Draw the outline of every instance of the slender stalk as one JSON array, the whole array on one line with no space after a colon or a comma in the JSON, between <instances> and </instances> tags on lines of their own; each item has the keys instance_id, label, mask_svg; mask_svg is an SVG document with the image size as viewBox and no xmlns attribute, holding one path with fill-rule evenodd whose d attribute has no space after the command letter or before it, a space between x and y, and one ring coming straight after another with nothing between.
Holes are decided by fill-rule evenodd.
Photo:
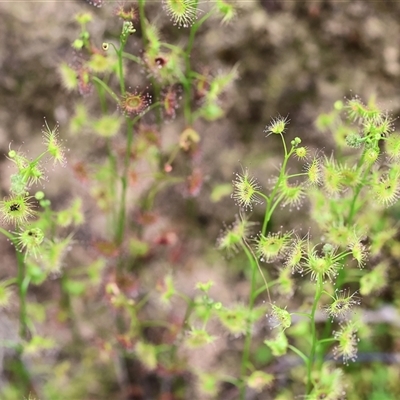
<instances>
[{"instance_id":1,"label":"slender stalk","mask_svg":"<svg viewBox=\"0 0 400 400\"><path fill-rule=\"evenodd\" d=\"M95 76L93 76L92 79L95 83L101 87L118 103L119 103L119 99L117 95L112 90L105 82Z\"/></svg>"},{"instance_id":2,"label":"slender stalk","mask_svg":"<svg viewBox=\"0 0 400 400\"><path fill-rule=\"evenodd\" d=\"M318 343L316 329L315 315L320 298L323 292L323 277L320 275L318 275L317 280L317 286L313 304L311 314L311 326L312 342L310 354L307 365L307 394L311 393L312 387L312 381L311 376L315 360L316 348Z\"/></svg>"},{"instance_id":3,"label":"slender stalk","mask_svg":"<svg viewBox=\"0 0 400 400\"><path fill-rule=\"evenodd\" d=\"M121 96L125 95L125 84L123 68L123 51L126 41L122 38L122 34L120 40L120 47L117 52L118 60L118 73L120 86Z\"/></svg>"},{"instance_id":4,"label":"slender stalk","mask_svg":"<svg viewBox=\"0 0 400 400\"><path fill-rule=\"evenodd\" d=\"M267 201L264 215L264 219L261 233L265 236L267 228L269 222L273 211L279 203L281 199L280 197L274 204L274 199L285 176L287 164L289 159L293 152L293 148L288 152L287 148L283 134L280 134L282 140L284 151L284 158L283 162L277 182L274 187L268 201Z\"/></svg>"},{"instance_id":5,"label":"slender stalk","mask_svg":"<svg viewBox=\"0 0 400 400\"><path fill-rule=\"evenodd\" d=\"M26 301L27 293L28 288L30 279L26 275L26 267L23 254L17 250L16 252L18 273L17 271L17 283L19 298L20 307L19 310L19 334L21 339L28 340L28 326L27 305Z\"/></svg>"},{"instance_id":6,"label":"slender stalk","mask_svg":"<svg viewBox=\"0 0 400 400\"><path fill-rule=\"evenodd\" d=\"M126 202L128 181L129 163L133 138L133 123L130 118L126 118L127 130L127 140L125 156L124 161L124 169L123 173L121 177L121 183L122 187L121 192L119 214L116 236L116 244L119 245L121 244L123 239L125 227L126 211Z\"/></svg>"},{"instance_id":7,"label":"slender stalk","mask_svg":"<svg viewBox=\"0 0 400 400\"><path fill-rule=\"evenodd\" d=\"M184 98L184 112L185 120L189 126L193 124L193 118L191 106L191 100L192 94L191 90L192 74L190 58L194 43L195 34L202 25L213 13L211 11L207 13L195 23L191 26L189 37L188 44L184 53L185 63L185 74L188 80L185 79L182 83L184 90L185 95Z\"/></svg>"},{"instance_id":8,"label":"slender stalk","mask_svg":"<svg viewBox=\"0 0 400 400\"><path fill-rule=\"evenodd\" d=\"M139 0L138 4L139 6L139 13L142 37L143 44L144 44L146 48L147 41L146 24L146 19L144 9L145 4L145 0Z\"/></svg>"},{"instance_id":9,"label":"slender stalk","mask_svg":"<svg viewBox=\"0 0 400 400\"><path fill-rule=\"evenodd\" d=\"M60 283L62 296L61 299L61 303L67 314L68 318L68 322L71 328L72 336L75 344L81 344L82 340L78 326L77 318L74 317L74 311L71 302L71 296L67 289L68 277L65 272L61 276Z\"/></svg>"},{"instance_id":10,"label":"slender stalk","mask_svg":"<svg viewBox=\"0 0 400 400\"><path fill-rule=\"evenodd\" d=\"M289 350L290 349L300 357L304 361L306 365L308 365L310 361L308 357L301 351L299 349L292 345L288 345Z\"/></svg>"},{"instance_id":11,"label":"slender stalk","mask_svg":"<svg viewBox=\"0 0 400 400\"><path fill-rule=\"evenodd\" d=\"M138 57L131 54L130 53L122 52L122 56L125 58L135 62L136 63L140 65L142 64L142 60Z\"/></svg>"},{"instance_id":12,"label":"slender stalk","mask_svg":"<svg viewBox=\"0 0 400 400\"><path fill-rule=\"evenodd\" d=\"M239 400L245 400L246 394L246 385L244 380L249 361L251 344L252 336L252 322L249 318L246 330L244 346L241 363L240 370L240 391ZM243 244L243 248L249 261L251 265L252 272L251 273L251 283L249 301L248 307L250 311L253 309L255 301L256 295L256 287L255 289L257 268L256 261L252 254L247 247Z\"/></svg>"},{"instance_id":13,"label":"slender stalk","mask_svg":"<svg viewBox=\"0 0 400 400\"><path fill-rule=\"evenodd\" d=\"M1 227L0 228L0 233L2 234L10 240L12 241L14 240L14 236L10 232L5 229Z\"/></svg>"},{"instance_id":14,"label":"slender stalk","mask_svg":"<svg viewBox=\"0 0 400 400\"><path fill-rule=\"evenodd\" d=\"M132 120L126 116L127 132L127 141L125 154L124 161L123 172L120 178L122 187L120 199L117 226L115 237L115 242L118 246L122 243L124 235L126 223L126 202L127 198L128 178L132 145L133 143L133 128L135 125L144 114L155 108L159 106L159 103L154 103L143 113L139 115Z\"/></svg>"},{"instance_id":15,"label":"slender stalk","mask_svg":"<svg viewBox=\"0 0 400 400\"><path fill-rule=\"evenodd\" d=\"M177 335L177 340L175 340L171 347L170 353L170 357L171 361L175 362L177 357L177 353L180 345L184 337L184 334L186 330L190 327L188 322L189 318L193 311L195 307L195 302L190 298L185 295L182 297L186 303L187 305L185 313L183 318L183 322L180 329L180 333L181 334Z\"/></svg>"},{"instance_id":16,"label":"slender stalk","mask_svg":"<svg viewBox=\"0 0 400 400\"><path fill-rule=\"evenodd\" d=\"M369 174L371 167L369 166L370 167L366 168L365 172L360 184L356 187L350 208L349 214L346 221L349 225L352 223L356 210L355 206L359 195L363 187L365 187L365 183L364 178Z\"/></svg>"}]
</instances>

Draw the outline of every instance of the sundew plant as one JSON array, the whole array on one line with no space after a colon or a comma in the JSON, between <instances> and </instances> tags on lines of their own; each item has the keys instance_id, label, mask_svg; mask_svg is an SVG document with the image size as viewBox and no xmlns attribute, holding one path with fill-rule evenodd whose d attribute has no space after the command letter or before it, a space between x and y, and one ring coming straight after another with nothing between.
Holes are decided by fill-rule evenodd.
<instances>
[{"instance_id":1,"label":"sundew plant","mask_svg":"<svg viewBox=\"0 0 400 400\"><path fill-rule=\"evenodd\" d=\"M304 146L301 137L288 138L289 118L276 117L265 129L266 137L277 136L282 141L282 160L277 177L267 182L258 182L246 168L237 174L233 184L233 198L241 210L236 222L222 233L217 243L220 249L236 253L242 251L247 256L251 287L247 308L246 327L240 375L236 383L242 400L246 398L246 387L275 394L269 398L291 398L302 393L294 386L292 392L281 388L275 374L256 367L253 360L257 352L252 353L252 338L255 326L254 311L257 307L264 306L272 329L263 342L276 360L293 352L301 362L291 378L304 385L303 395L308 399L334 399L351 398L355 389L345 373L349 364L357 360L358 349L364 338L368 342L368 329L360 311L364 300L376 295L386 285L389 264L382 259L382 252L392 249L396 226L387 209L396 203L400 195L400 134L394 130L394 120L389 114L380 110L372 100L367 106L357 96L344 102L336 101L334 111L319 116L316 125L322 133L332 135L336 146L330 154ZM309 215L316 232L302 229L271 231L271 221L279 207L296 212L309 203ZM257 234L248 212L256 208L264 208L264 217L260 224L261 229ZM291 158L303 163L303 168L294 173L287 168Z\"/></svg>"},{"instance_id":2,"label":"sundew plant","mask_svg":"<svg viewBox=\"0 0 400 400\"><path fill-rule=\"evenodd\" d=\"M17 264L16 275L0 281L0 307L5 308L13 308L17 298L18 312L19 337L4 343L14 354L13 360L8 363L9 370L16 374L20 389L26 393L32 384L31 376L23 361L24 354L28 351L33 353L52 348L54 344L53 339L39 334L35 329L34 322L37 316L33 310L28 299L29 288L33 285L38 285L42 283L49 277L59 276L65 257L70 248L72 236L65 233L64 229L81 224L83 220L78 199L70 208L56 212L52 210L50 200L46 198L43 188L48 179L48 172L56 168L66 166L66 150L62 140L59 136L59 127L50 128L46 120L42 131L43 143L43 152L32 159L20 149L15 150L10 147L8 154L8 159L13 165L13 171L11 175L9 193L0 203L0 212L1 220L0 233L14 246Z\"/></svg>"}]
</instances>

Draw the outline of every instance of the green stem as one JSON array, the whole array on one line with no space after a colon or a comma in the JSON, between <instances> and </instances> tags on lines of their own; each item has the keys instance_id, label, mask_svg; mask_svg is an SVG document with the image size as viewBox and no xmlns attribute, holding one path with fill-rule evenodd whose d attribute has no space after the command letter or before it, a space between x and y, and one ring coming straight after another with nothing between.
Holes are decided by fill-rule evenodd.
<instances>
[{"instance_id":1,"label":"green stem","mask_svg":"<svg viewBox=\"0 0 400 400\"><path fill-rule=\"evenodd\" d=\"M125 42L123 38L121 34L120 41L120 47L117 51L118 61L118 72L120 87L121 95L124 96L125 94L125 84L123 68L123 50L125 46L126 40Z\"/></svg>"},{"instance_id":2,"label":"green stem","mask_svg":"<svg viewBox=\"0 0 400 400\"><path fill-rule=\"evenodd\" d=\"M306 365L308 365L310 360L309 359L304 353L297 348L291 345L288 345L288 348L292 350L295 353L301 358L302 358Z\"/></svg>"},{"instance_id":3,"label":"green stem","mask_svg":"<svg viewBox=\"0 0 400 400\"><path fill-rule=\"evenodd\" d=\"M187 78L182 83L184 90L185 95L184 98L184 112L185 120L188 125L193 125L193 117L191 107L191 100L192 94L191 92L192 74L190 58L194 43L195 34L202 25L213 13L211 12L206 13L202 18L192 25L189 36L188 44L184 53L185 63L185 75Z\"/></svg>"},{"instance_id":4,"label":"green stem","mask_svg":"<svg viewBox=\"0 0 400 400\"><path fill-rule=\"evenodd\" d=\"M312 387L312 380L311 376L315 360L316 349L318 341L317 338L316 328L315 315L320 298L323 292L323 279L322 275L318 275L317 280L317 287L312 308L311 315L310 313L311 319L311 326L312 342L310 356L308 360L307 367L307 394L311 393Z\"/></svg>"},{"instance_id":5,"label":"green stem","mask_svg":"<svg viewBox=\"0 0 400 400\"><path fill-rule=\"evenodd\" d=\"M295 315L304 316L310 319L311 319L311 315L309 313L297 312L291 312L292 315Z\"/></svg>"},{"instance_id":6,"label":"green stem","mask_svg":"<svg viewBox=\"0 0 400 400\"><path fill-rule=\"evenodd\" d=\"M97 80L93 79L97 92L99 98L101 110L103 114L106 114L107 112L107 106L105 92L107 89L104 88L108 85L103 82L103 84L100 84L98 78Z\"/></svg>"},{"instance_id":7,"label":"green stem","mask_svg":"<svg viewBox=\"0 0 400 400\"><path fill-rule=\"evenodd\" d=\"M288 152L283 134L280 134L282 140L284 151L284 159L277 182L274 187L268 201L267 201L264 215L264 219L261 233L265 236L267 228L269 222L272 215L272 213L283 197L282 196L274 203L274 199L280 187L281 183L285 177L286 169L288 161L293 152L293 148Z\"/></svg>"},{"instance_id":8,"label":"green stem","mask_svg":"<svg viewBox=\"0 0 400 400\"><path fill-rule=\"evenodd\" d=\"M267 286L264 285L260 287L260 288L256 290L254 295L255 299L261 294L268 290L280 282L277 280L273 280L275 281L270 281Z\"/></svg>"},{"instance_id":9,"label":"green stem","mask_svg":"<svg viewBox=\"0 0 400 400\"><path fill-rule=\"evenodd\" d=\"M119 104L119 99L118 97L107 84L100 79L93 75L92 80L95 82L108 92L113 99Z\"/></svg>"},{"instance_id":10,"label":"green stem","mask_svg":"<svg viewBox=\"0 0 400 400\"><path fill-rule=\"evenodd\" d=\"M14 242L14 236L8 231L1 227L0 228L0 233L1 233L11 241Z\"/></svg>"},{"instance_id":11,"label":"green stem","mask_svg":"<svg viewBox=\"0 0 400 400\"><path fill-rule=\"evenodd\" d=\"M120 203L118 215L117 227L115 237L115 243L119 246L123 240L126 223L126 203L128 183L128 178L130 162L131 151L133 140L133 128L142 116L153 109L159 106L159 103L154 103L149 107L147 108L145 112L137 116L132 120L126 116L127 128L127 141L125 154L124 161L123 172L121 178L120 177L122 187L121 192Z\"/></svg>"},{"instance_id":12,"label":"green stem","mask_svg":"<svg viewBox=\"0 0 400 400\"><path fill-rule=\"evenodd\" d=\"M19 334L21 339L28 340L28 325L27 308L26 297L30 279L26 275L26 267L23 253L17 250L16 252L17 260L17 266L18 270L17 275L17 282L19 298L20 307L19 314Z\"/></svg>"},{"instance_id":13,"label":"green stem","mask_svg":"<svg viewBox=\"0 0 400 400\"><path fill-rule=\"evenodd\" d=\"M128 180L129 164L133 139L133 122L130 118L126 118L127 128L127 142L125 155L124 160L124 166L123 173L121 177L121 182L122 188L120 201L119 216L117 225L116 240L116 244L119 245L121 244L123 239L125 227L126 213L126 200L127 194Z\"/></svg>"},{"instance_id":14,"label":"green stem","mask_svg":"<svg viewBox=\"0 0 400 400\"><path fill-rule=\"evenodd\" d=\"M365 179L369 173L372 166L368 166L365 171L362 178L360 183L356 187L350 208L349 214L347 218L346 223L350 225L351 224L355 214L356 210L356 209L355 205L362 188L365 187ZM360 159L358 164L358 168L363 165L364 159L364 152L362 156Z\"/></svg>"},{"instance_id":15,"label":"green stem","mask_svg":"<svg viewBox=\"0 0 400 400\"><path fill-rule=\"evenodd\" d=\"M145 0L139 0L139 12L141 29L142 37L142 42L144 51L147 52L148 41L147 34L147 29L146 24L147 24L144 7L145 5ZM156 102L159 102L161 97L161 88L159 83L155 77L151 75L150 80L153 91L153 95ZM161 131L162 117L162 111L160 107L156 113L157 125ZM131 54L127 56L135 61L139 64L143 63L140 58L136 57L136 61Z\"/></svg>"},{"instance_id":16,"label":"green stem","mask_svg":"<svg viewBox=\"0 0 400 400\"><path fill-rule=\"evenodd\" d=\"M68 322L71 328L72 336L75 344L81 344L82 342L81 336L79 331L77 318L74 317L74 311L72 307L71 300L71 296L67 288L68 281L68 277L65 273L61 275L60 283L62 296L61 299L61 304L67 314Z\"/></svg>"},{"instance_id":17,"label":"green stem","mask_svg":"<svg viewBox=\"0 0 400 400\"><path fill-rule=\"evenodd\" d=\"M146 45L143 47L146 47L147 43L146 22L146 19L144 9L145 4L145 0L139 0L138 4L139 6L139 16L141 29L142 37L143 44Z\"/></svg>"},{"instance_id":18,"label":"green stem","mask_svg":"<svg viewBox=\"0 0 400 400\"><path fill-rule=\"evenodd\" d=\"M176 183L180 183L184 180L182 179L184 178L170 177L165 174L163 174L155 183L149 190L146 196L143 201L142 205L142 209L146 210L150 210L152 209L155 198L155 197L159 191L165 188L166 186L175 184Z\"/></svg>"},{"instance_id":19,"label":"green stem","mask_svg":"<svg viewBox=\"0 0 400 400\"><path fill-rule=\"evenodd\" d=\"M244 346L241 363L240 372L240 393L239 400L245 400L246 394L246 386L245 381L246 371L248 366L250 353L251 342L252 338L251 334L252 330L252 322L249 318L246 330ZM256 287L255 289L257 267L256 262L253 257L249 249L243 244L243 249L251 265L251 269L252 269L250 294L248 306L250 313L254 306L256 295Z\"/></svg>"},{"instance_id":20,"label":"green stem","mask_svg":"<svg viewBox=\"0 0 400 400\"><path fill-rule=\"evenodd\" d=\"M174 341L173 345L171 346L170 357L173 364L171 365L175 365L176 361L177 355L178 350L182 341L185 336L184 333L190 328L189 321L190 316L193 311L195 307L195 303L192 299L185 295L180 293L176 294L181 297L186 303L187 305L184 317L183 318L183 322L180 329L180 334L176 336L178 339Z\"/></svg>"},{"instance_id":21,"label":"green stem","mask_svg":"<svg viewBox=\"0 0 400 400\"><path fill-rule=\"evenodd\" d=\"M24 396L29 396L32 394L36 395L36 391L33 384L32 380L31 375L22 358L23 348L22 346L18 348L17 354L13 363L13 369L15 370L16 376L18 379L18 386L19 392L24 394ZM24 397L24 399L26 398L28 397Z\"/></svg>"},{"instance_id":22,"label":"green stem","mask_svg":"<svg viewBox=\"0 0 400 400\"><path fill-rule=\"evenodd\" d=\"M122 57L130 60L135 62L136 63L140 65L142 64L142 60L138 57L131 54L130 53L122 52Z\"/></svg>"},{"instance_id":23,"label":"green stem","mask_svg":"<svg viewBox=\"0 0 400 400\"><path fill-rule=\"evenodd\" d=\"M317 342L318 346L320 344L328 343L331 343L337 341L337 339L333 338L325 338L327 339L322 339Z\"/></svg>"}]
</instances>

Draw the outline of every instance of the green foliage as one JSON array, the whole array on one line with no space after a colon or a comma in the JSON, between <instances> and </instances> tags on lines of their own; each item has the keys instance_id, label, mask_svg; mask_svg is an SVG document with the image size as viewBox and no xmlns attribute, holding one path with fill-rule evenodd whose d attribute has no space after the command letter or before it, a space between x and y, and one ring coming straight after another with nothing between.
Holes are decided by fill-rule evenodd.
<instances>
[{"instance_id":1,"label":"green foliage","mask_svg":"<svg viewBox=\"0 0 400 400\"><path fill-rule=\"evenodd\" d=\"M399 167L394 154L395 140L390 140L393 130L393 119L386 113L379 110L373 102L365 106L359 98L352 98L345 104L335 103L335 109L328 117L320 116L316 124L321 130L331 130L340 147L347 142L348 152L334 152L328 157L323 155L313 156L303 147L299 147L301 139L296 137L288 146L285 138L287 119L277 117L264 129L268 136L273 133L281 136L283 147L283 159L279 173L270 187L261 191L261 184L255 182L248 170L234 182L234 198L239 207L248 209L260 203L259 198L265 202L264 220L261 231L253 241L248 242L248 233L235 236L234 244L236 251L243 250L249 259L249 268L261 273L268 296L270 320L277 333L264 341L275 357L281 357L291 350L303 360L306 379L306 398L313 399L322 398L341 399L345 391L344 373L339 369L322 372L330 367L324 360L329 353L346 364L357 359L359 339L358 335L359 319L352 320L353 310L363 303L356 291L350 291L349 286L356 287L361 295L367 297L387 285L387 263L369 262L369 253L378 254L395 232L393 222L388 218L384 219L386 208L394 204L399 196ZM325 240L314 242L312 231L300 240L298 232L271 232L269 228L272 217L279 206L285 207L292 196L289 190L294 187L289 181L302 179L302 183L295 183L303 192L311 204L310 216L319 229L316 236ZM247 330L240 377L238 384L241 399L245 398L245 384L253 367L250 363L251 327ZM298 310L279 307L275 302L281 302L279 295L292 296L295 290L303 293L306 306ZM260 263L273 263L281 266L279 279L267 281ZM297 314L305 320L303 334L310 339L302 344L292 325L292 317ZM316 282L309 291L303 284L288 279L288 274L282 275L286 269ZM288 160L294 157L305 164L305 172L289 174L287 170ZM255 297L264 292L252 278L249 302L249 313L255 306ZM323 306L328 316L323 330L317 325L316 312ZM384 241L379 239L382 221L386 221L389 232ZM278 286L277 297L268 293L273 286ZM348 132L343 143L338 132ZM382 154L382 149L391 144L391 149ZM288 345L288 338L292 336L293 344ZM229 246L219 246L222 250Z\"/></svg>"}]
</instances>

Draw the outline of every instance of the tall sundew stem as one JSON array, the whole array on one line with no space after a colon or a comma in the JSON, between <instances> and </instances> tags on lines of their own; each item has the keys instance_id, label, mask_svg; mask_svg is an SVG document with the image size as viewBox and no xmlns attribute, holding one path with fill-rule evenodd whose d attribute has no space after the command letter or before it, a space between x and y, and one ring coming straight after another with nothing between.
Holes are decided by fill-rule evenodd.
<instances>
[{"instance_id":1,"label":"tall sundew stem","mask_svg":"<svg viewBox=\"0 0 400 400\"><path fill-rule=\"evenodd\" d=\"M112 146L111 140L109 137L106 142L108 157L109 162L112 173L110 178L109 176L109 187L113 189L113 193L117 193L118 187L118 180L114 178L118 176L117 158L113 151ZM113 227L117 226L118 212L114 206L108 216L110 231L113 231Z\"/></svg>"},{"instance_id":2,"label":"tall sundew stem","mask_svg":"<svg viewBox=\"0 0 400 400\"><path fill-rule=\"evenodd\" d=\"M213 14L211 9L211 11L207 13L201 18L191 26L190 31L189 37L188 44L184 53L185 63L185 76L190 79L186 79L181 82L183 86L184 90L184 112L185 120L188 125L193 125L193 115L191 106L192 88L191 90L192 78L192 74L190 58L194 42L195 35L197 31L206 20Z\"/></svg>"},{"instance_id":3,"label":"tall sundew stem","mask_svg":"<svg viewBox=\"0 0 400 400\"><path fill-rule=\"evenodd\" d=\"M119 214L117 226L116 238L116 244L119 245L122 243L124 235L125 230L126 208L126 202L128 182L129 162L133 140L133 129L134 125L133 120L126 116L126 122L127 140L123 171L121 178L120 176L121 184L121 194L120 201Z\"/></svg>"},{"instance_id":4,"label":"tall sundew stem","mask_svg":"<svg viewBox=\"0 0 400 400\"><path fill-rule=\"evenodd\" d=\"M241 363L240 372L240 400L245 400L246 394L246 385L245 380L246 372L249 360L251 343L252 335L252 322L249 318L246 330L244 346ZM244 243L242 247L251 265L251 285L250 289L249 302L248 306L250 311L253 309L255 301L256 295L256 290L255 286L256 282L257 262L252 254Z\"/></svg>"},{"instance_id":5,"label":"tall sundew stem","mask_svg":"<svg viewBox=\"0 0 400 400\"><path fill-rule=\"evenodd\" d=\"M287 163L288 155L287 148L285 140L283 135L281 132L280 137L281 137L284 150L285 156L285 160Z\"/></svg>"},{"instance_id":6,"label":"tall sundew stem","mask_svg":"<svg viewBox=\"0 0 400 400\"><path fill-rule=\"evenodd\" d=\"M106 114L107 110L107 105L105 95L107 92L118 104L119 100L118 97L106 83L97 77L93 77L92 79L94 82L97 90L98 96L100 101L103 114ZM106 142L108 158L112 172L112 177L117 176L117 167L116 158L112 150L111 139L107 137ZM108 216L109 222L108 222L110 227L115 226L116 219L116 215L115 210L112 210L112 214ZM113 193L116 193L117 186L116 179L112 179L109 183L113 189ZM115 50L118 55L117 48Z\"/></svg>"},{"instance_id":7,"label":"tall sundew stem","mask_svg":"<svg viewBox=\"0 0 400 400\"><path fill-rule=\"evenodd\" d=\"M8 284L15 283L18 289L19 305L19 338L26 342L29 338L28 325L29 324L27 312L27 300L26 302L28 287L29 287L30 279L26 274L25 254L18 250L18 244L13 234L0 227L0 232L12 242L16 250L17 266L17 277L8 280ZM18 356L17 354L16 362L19 380L21 386L20 389L22 389L26 392L32 389L33 386L29 371L25 366L21 357L25 348L21 345L17 349Z\"/></svg>"},{"instance_id":8,"label":"tall sundew stem","mask_svg":"<svg viewBox=\"0 0 400 400\"><path fill-rule=\"evenodd\" d=\"M121 96L125 95L126 90L125 88L125 84L123 67L124 49L127 42L127 38L128 37L121 33L120 38L120 45L118 49L114 46L113 46L116 52L118 60L118 75L120 86Z\"/></svg>"},{"instance_id":9,"label":"tall sundew stem","mask_svg":"<svg viewBox=\"0 0 400 400\"><path fill-rule=\"evenodd\" d=\"M93 79L96 88L100 103L101 110L103 114L106 114L107 112L107 105L105 95L104 95L107 90L106 86L108 85L101 81L104 84L99 83L100 80L98 78L97 80Z\"/></svg>"},{"instance_id":10,"label":"tall sundew stem","mask_svg":"<svg viewBox=\"0 0 400 400\"><path fill-rule=\"evenodd\" d=\"M138 57L126 52L122 52L123 59L124 58L134 62L139 65L141 64L141 59Z\"/></svg>"},{"instance_id":11,"label":"tall sundew stem","mask_svg":"<svg viewBox=\"0 0 400 400\"><path fill-rule=\"evenodd\" d=\"M148 44L148 42L146 30L146 26L147 22L144 9L146 0L139 0L139 9L140 23L142 36L142 40L143 48L146 49ZM161 89L160 85L154 77L155 76L150 76L150 80L153 91L154 97L157 102L160 100L161 94ZM156 115L158 128L161 129L162 119L162 111L160 107L157 111ZM139 64L142 63L140 59L136 57L132 57L129 53L127 54L123 53L123 57L131 57L132 60Z\"/></svg>"},{"instance_id":12,"label":"tall sundew stem","mask_svg":"<svg viewBox=\"0 0 400 400\"><path fill-rule=\"evenodd\" d=\"M267 228L269 222L272 215L272 211L275 209L278 204L274 203L274 198L279 189L279 188L284 177L285 176L286 168L288 161L293 152L292 148L288 153L287 148L283 134L280 134L282 141L285 155L278 179L266 204L262 229L262 234L265 235Z\"/></svg>"},{"instance_id":13,"label":"tall sundew stem","mask_svg":"<svg viewBox=\"0 0 400 400\"><path fill-rule=\"evenodd\" d=\"M188 321L195 307L195 302L191 299L187 299L189 300L185 300L187 305L185 313L183 319L183 323L181 326L180 331L180 335L178 335L179 339L174 342L171 347L169 357L170 355L170 360L174 363L176 362L178 353L179 347L182 341L185 336L185 332L189 329L189 325L187 321Z\"/></svg>"},{"instance_id":14,"label":"tall sundew stem","mask_svg":"<svg viewBox=\"0 0 400 400\"><path fill-rule=\"evenodd\" d=\"M365 185L364 184L364 180L370 172L371 166L368 166L365 171L362 178L361 183L358 184L354 192L354 194L350 207L349 214L346 221L348 225L352 224L352 220L353 220L356 210L355 206L359 195L362 189ZM363 160L364 156L360 159Z\"/></svg>"},{"instance_id":15,"label":"tall sundew stem","mask_svg":"<svg viewBox=\"0 0 400 400\"><path fill-rule=\"evenodd\" d=\"M316 327L315 316L319 301L323 292L323 277L320 273L317 277L317 282L315 295L313 304L310 316L311 320L311 327L312 341L310 354L307 365L307 394L311 393L312 387L312 381L311 377L313 368L314 366L316 350L318 342L317 337Z\"/></svg>"},{"instance_id":16,"label":"tall sundew stem","mask_svg":"<svg viewBox=\"0 0 400 400\"><path fill-rule=\"evenodd\" d=\"M14 240L14 236L8 231L1 227L0 228L0 233L4 235L6 237L13 242Z\"/></svg>"},{"instance_id":17,"label":"tall sundew stem","mask_svg":"<svg viewBox=\"0 0 400 400\"><path fill-rule=\"evenodd\" d=\"M19 299L19 332L20 338L26 340L28 337L28 324L27 309L26 298L30 280L28 276L26 276L26 266L23 253L19 251L16 246L17 268L18 268L17 277L17 283ZM14 247L18 244L14 242Z\"/></svg>"},{"instance_id":18,"label":"tall sundew stem","mask_svg":"<svg viewBox=\"0 0 400 400\"><path fill-rule=\"evenodd\" d=\"M117 228L115 236L115 242L118 246L122 243L124 235L126 223L126 199L127 195L128 179L130 160L131 152L133 141L133 131L134 127L143 115L155 108L159 106L159 103L154 103L147 108L145 112L137 116L133 120L126 116L127 132L127 141L125 154L124 161L123 172L120 178L121 184L121 194L120 198L118 215Z\"/></svg>"},{"instance_id":19,"label":"tall sundew stem","mask_svg":"<svg viewBox=\"0 0 400 400\"><path fill-rule=\"evenodd\" d=\"M144 8L146 1L147 0L140 0L138 1L139 9L140 25L141 27L142 39L144 47L146 47L147 43L146 23L146 20Z\"/></svg>"},{"instance_id":20,"label":"tall sundew stem","mask_svg":"<svg viewBox=\"0 0 400 400\"><path fill-rule=\"evenodd\" d=\"M270 208L267 217L267 221L269 222L274 211L284 197L284 195L282 195L278 197L278 198L275 202ZM265 234L265 233L266 232L262 233Z\"/></svg>"},{"instance_id":21,"label":"tall sundew stem","mask_svg":"<svg viewBox=\"0 0 400 400\"><path fill-rule=\"evenodd\" d=\"M106 83L97 77L93 76L92 79L93 81L107 91L112 98L118 103L119 102L119 98L118 97Z\"/></svg>"}]
</instances>

